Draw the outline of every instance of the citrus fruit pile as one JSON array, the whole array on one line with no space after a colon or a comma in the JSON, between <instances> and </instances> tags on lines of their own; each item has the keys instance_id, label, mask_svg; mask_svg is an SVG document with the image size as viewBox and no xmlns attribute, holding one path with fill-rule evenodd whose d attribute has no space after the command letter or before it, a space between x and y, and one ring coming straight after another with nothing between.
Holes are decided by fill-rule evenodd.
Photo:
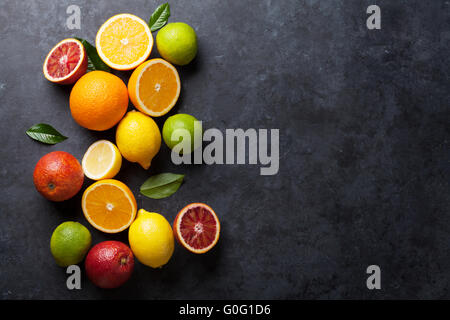
<instances>
[{"instance_id":1,"label":"citrus fruit pile","mask_svg":"<svg viewBox=\"0 0 450 320\"><path fill-rule=\"evenodd\" d=\"M152 32L148 24L140 18L131 14L118 14L108 19L98 30L95 41L96 53L104 64L115 70L133 70L127 85L117 76L109 72L90 68L92 50L77 39L65 39L52 48L44 61L43 72L46 79L57 84L73 84L69 100L70 112L76 123L89 130L102 131L116 127L115 143L107 140L98 140L88 147L80 163L72 154L61 151L52 152L42 157L36 165L33 176L36 189L47 199L53 201L66 201L81 191L85 176L94 182L84 190L81 199L81 209L87 222L96 229L105 233L116 233L128 230L129 246L119 241L104 241L91 248L91 232L80 223L68 221L61 224L54 230L51 239L51 252L58 266L67 266L85 261L85 270L88 277L95 285L104 288L115 288L125 283L131 276L136 259L141 263L156 269L170 262L174 249L174 240L191 252L199 254L209 251L217 243L220 232L220 222L212 208L202 203L191 203L178 213L172 226L163 215L138 208L133 192L124 182L114 179L121 169L123 159L136 163L147 170L160 149L162 137L159 127L152 118L165 115L174 107L180 95L181 81L175 65L186 65L193 60L197 52L197 39L194 29L185 23L168 23L159 32L155 41L162 58L148 60L154 44ZM182 140L172 139L173 130L184 128L193 136L195 117L185 114L177 114L169 117L163 127L163 138L170 150ZM128 111L129 99L137 110Z\"/></svg>"}]
</instances>

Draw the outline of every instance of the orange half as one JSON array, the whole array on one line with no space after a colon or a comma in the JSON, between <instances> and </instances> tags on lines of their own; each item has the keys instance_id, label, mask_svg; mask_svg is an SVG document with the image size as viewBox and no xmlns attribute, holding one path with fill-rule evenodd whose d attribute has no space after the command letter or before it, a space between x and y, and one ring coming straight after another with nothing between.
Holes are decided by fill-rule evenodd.
<instances>
[{"instance_id":1,"label":"orange half","mask_svg":"<svg viewBox=\"0 0 450 320\"><path fill-rule=\"evenodd\" d=\"M150 116L155 117L164 115L172 109L178 100L181 88L181 84L178 72L174 66L163 59L157 58L145 62L135 69L130 78L128 84L128 90L130 99L135 107L140 111Z\"/></svg>"},{"instance_id":2,"label":"orange half","mask_svg":"<svg viewBox=\"0 0 450 320\"><path fill-rule=\"evenodd\" d=\"M86 50L81 42L73 38L69 38L63 40L56 45L52 49L48 54L43 65L43 72L46 79L52 82L62 84L73 84L82 76L86 73L88 64Z\"/></svg>"},{"instance_id":3,"label":"orange half","mask_svg":"<svg viewBox=\"0 0 450 320\"><path fill-rule=\"evenodd\" d=\"M130 14L118 14L108 19L100 28L96 36L96 47L99 55L102 60L113 69L122 70L130 70L135 68L147 59L151 52L153 45L153 37L149 28L146 22L137 16Z\"/></svg>"},{"instance_id":4,"label":"orange half","mask_svg":"<svg viewBox=\"0 0 450 320\"><path fill-rule=\"evenodd\" d=\"M137 207L136 201L134 196L130 189L123 183L114 179L104 179L96 182L87 188L83 194L82 199L82 209L85 216L89 223L98 230L108 233L116 233L124 230L129 227L134 220L136 215Z\"/></svg>"},{"instance_id":5,"label":"orange half","mask_svg":"<svg viewBox=\"0 0 450 320\"><path fill-rule=\"evenodd\" d=\"M174 221L173 226L174 236L181 245L190 251L197 254L202 254L212 249L218 241L220 233L220 222L214 210L209 206L203 203L191 203L183 208L177 215Z\"/></svg>"}]
</instances>

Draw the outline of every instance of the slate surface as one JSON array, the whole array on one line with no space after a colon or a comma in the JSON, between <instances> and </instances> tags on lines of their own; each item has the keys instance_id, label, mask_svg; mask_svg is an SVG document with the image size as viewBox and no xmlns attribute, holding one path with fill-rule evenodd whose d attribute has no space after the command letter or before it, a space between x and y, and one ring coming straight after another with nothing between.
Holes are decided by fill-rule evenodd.
<instances>
[{"instance_id":1,"label":"slate surface","mask_svg":"<svg viewBox=\"0 0 450 320\"><path fill-rule=\"evenodd\" d=\"M159 2L153 1L4 1L0 5L0 104L1 108L0 231L0 291L2 299L88 299L111 298L175 299L268 298L295 299L362 298L449 298L450 265L449 130L449 1L336 1L326 0L258 1L170 1L172 11L171 22L183 21L193 25L199 37L199 55L191 65L178 68L182 81L181 99L170 114L181 112L192 114L203 120L205 128L280 128L280 170L276 176L259 176L259 165L175 165L170 162L169 150L164 145L148 172L126 161L117 178L132 187L140 207L161 213L171 222L180 208L190 202L203 201L215 208L222 222L223 231L218 246L206 255L196 256L177 246L169 264L159 271L137 264L132 279L120 289L107 291L96 288L83 275L82 290L67 291L65 270L56 266L49 251L50 236L56 226L66 220L78 221L89 227L95 243L111 238L127 242L127 233L110 236L93 229L82 216L79 196L64 203L51 203L36 193L32 180L33 165L46 153L56 150L68 151L80 159L89 145L99 138L114 139L114 130L98 133L81 128L71 118L68 103L70 88L53 85L44 79L41 69L46 53L61 39L73 36L94 40L97 29L110 16L123 12L136 14L147 20ZM149 175L161 172L186 173L186 181L176 194L165 200L150 200L138 194L139 187ZM70 139L55 146L46 146L31 140L23 132L39 121L52 124ZM382 29L371 31L366 28L366 7L374 2L382 8ZM382 273L382 291L366 289L366 267L372 264L380 265ZM82 11L81 30L69 30L66 26L66 7L77 3ZM126 81L130 73L115 72ZM155 48L151 57L159 56Z\"/></svg>"}]
</instances>

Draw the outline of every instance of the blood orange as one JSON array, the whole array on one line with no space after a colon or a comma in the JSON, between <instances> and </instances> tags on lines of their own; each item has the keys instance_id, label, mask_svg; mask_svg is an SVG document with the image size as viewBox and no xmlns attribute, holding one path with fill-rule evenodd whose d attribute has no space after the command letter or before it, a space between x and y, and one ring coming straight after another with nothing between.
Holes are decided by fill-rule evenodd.
<instances>
[{"instance_id":1,"label":"blood orange","mask_svg":"<svg viewBox=\"0 0 450 320\"><path fill-rule=\"evenodd\" d=\"M125 244L119 241L103 241L91 248L86 257L85 262L85 268L88 278L98 287L107 289L119 287L129 280L133 272L134 266L134 257L130 248Z\"/></svg>"},{"instance_id":2,"label":"blood orange","mask_svg":"<svg viewBox=\"0 0 450 320\"><path fill-rule=\"evenodd\" d=\"M61 151L53 151L42 157L37 163L34 170L33 179L37 191L47 199L53 201L64 201L70 199L78 193L82 187L84 179L84 175L82 167L76 158L69 153Z\"/></svg>"},{"instance_id":3,"label":"blood orange","mask_svg":"<svg viewBox=\"0 0 450 320\"><path fill-rule=\"evenodd\" d=\"M61 41L48 53L43 66L43 72L46 79L52 82L62 84L74 84L80 77L86 73L88 64L87 55L83 45L81 42L75 39L70 38Z\"/></svg>"},{"instance_id":4,"label":"blood orange","mask_svg":"<svg viewBox=\"0 0 450 320\"><path fill-rule=\"evenodd\" d=\"M199 254L204 253L213 248L219 239L220 229L220 224L217 216L211 207L202 203L192 203L183 208L176 217L174 222L173 227L175 237L180 244L190 251Z\"/></svg>"}]
</instances>

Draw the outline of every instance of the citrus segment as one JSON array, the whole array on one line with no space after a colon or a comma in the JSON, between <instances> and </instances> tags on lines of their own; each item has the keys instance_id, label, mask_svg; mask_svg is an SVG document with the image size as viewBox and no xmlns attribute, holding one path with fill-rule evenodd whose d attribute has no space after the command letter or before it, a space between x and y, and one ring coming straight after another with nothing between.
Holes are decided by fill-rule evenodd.
<instances>
[{"instance_id":1,"label":"citrus segment","mask_svg":"<svg viewBox=\"0 0 450 320\"><path fill-rule=\"evenodd\" d=\"M86 152L83 158L82 163L84 173L89 179L96 180L112 178L120 171L122 161L122 157L117 147L109 141L105 140L100 140L91 145Z\"/></svg>"},{"instance_id":2,"label":"citrus segment","mask_svg":"<svg viewBox=\"0 0 450 320\"><path fill-rule=\"evenodd\" d=\"M104 179L96 182L86 189L82 198L82 209L85 216L91 225L101 231L108 233L116 233L124 230L132 223L136 215L137 206L135 198L130 189L123 183L117 180L111 179Z\"/></svg>"},{"instance_id":3,"label":"citrus segment","mask_svg":"<svg viewBox=\"0 0 450 320\"><path fill-rule=\"evenodd\" d=\"M43 72L46 79L52 82L63 84L71 84L76 82L82 75L86 73L88 64L87 57L84 47L81 42L75 39L65 39L60 42L48 53L43 66Z\"/></svg>"},{"instance_id":4,"label":"citrus segment","mask_svg":"<svg viewBox=\"0 0 450 320\"><path fill-rule=\"evenodd\" d=\"M96 46L100 57L106 64L115 69L122 70L128 70L133 69L146 60L150 54L153 46L153 37L147 23L135 15L129 14L118 14L107 20L100 28L96 36Z\"/></svg>"},{"instance_id":5,"label":"citrus segment","mask_svg":"<svg viewBox=\"0 0 450 320\"><path fill-rule=\"evenodd\" d=\"M220 224L216 214L211 207L202 203L192 203L181 210L176 217L173 226L175 236L179 243L191 252L198 253L205 253L215 246L219 238L220 230Z\"/></svg>"},{"instance_id":6,"label":"citrus segment","mask_svg":"<svg viewBox=\"0 0 450 320\"><path fill-rule=\"evenodd\" d=\"M139 66L132 74L128 83L128 90L130 99L135 107L140 111L148 115L156 117L164 115L171 110L176 103L179 97L181 86L179 75L175 67L165 60L157 58L148 61Z\"/></svg>"}]
</instances>

